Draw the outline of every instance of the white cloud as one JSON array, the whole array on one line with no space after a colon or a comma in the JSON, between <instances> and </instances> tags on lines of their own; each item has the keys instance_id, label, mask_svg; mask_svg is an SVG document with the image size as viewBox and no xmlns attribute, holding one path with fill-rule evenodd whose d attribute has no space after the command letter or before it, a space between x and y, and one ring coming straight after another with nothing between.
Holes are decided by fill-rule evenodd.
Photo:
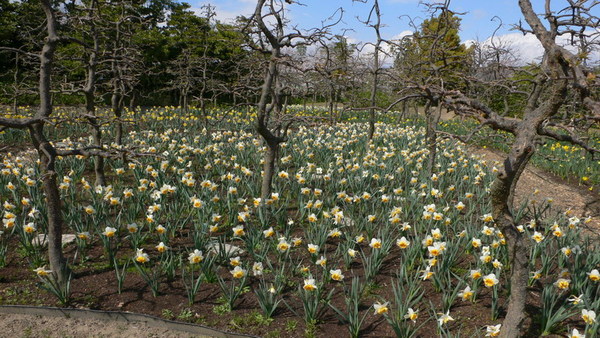
<instances>
[{"instance_id":1,"label":"white cloud","mask_svg":"<svg viewBox=\"0 0 600 338\"><path fill-rule=\"evenodd\" d=\"M395 35L390 39L393 41L398 41L403 39L404 37L411 36L415 33L414 32L410 30L405 30Z\"/></svg>"},{"instance_id":2,"label":"white cloud","mask_svg":"<svg viewBox=\"0 0 600 338\"><path fill-rule=\"evenodd\" d=\"M534 35L529 33L524 35L520 33L511 33L507 34L501 35L486 39L482 44L484 46L502 46L502 48L508 49L516 59L516 62L520 64L535 63L540 62L544 52L544 50L540 42ZM570 36L559 36L557 39L557 43L563 46L568 50L577 53L576 48L570 44ZM599 61L600 57L598 50L591 52L590 59L593 62ZM469 40L464 43L468 45L476 42Z\"/></svg>"},{"instance_id":3,"label":"white cloud","mask_svg":"<svg viewBox=\"0 0 600 338\"><path fill-rule=\"evenodd\" d=\"M347 42L353 44L357 45L356 57L370 63L373 61L374 51L375 53L375 47L374 43L370 42L361 41L355 38L351 37L346 37ZM381 67L390 67L393 63L393 59L392 46L384 41L383 41L380 47L379 62ZM399 34L399 35L408 32L408 33L401 36L413 35L411 34L414 33L410 31L406 31ZM397 41L396 37L390 39L393 41Z\"/></svg>"},{"instance_id":4,"label":"white cloud","mask_svg":"<svg viewBox=\"0 0 600 338\"><path fill-rule=\"evenodd\" d=\"M502 45L506 49L510 50L517 60L517 62L525 64L533 62L539 62L543 54L544 50L540 42L533 34L510 33L503 35L497 36L493 38L488 38L484 43L485 46L490 46L494 45L498 46Z\"/></svg>"}]
</instances>

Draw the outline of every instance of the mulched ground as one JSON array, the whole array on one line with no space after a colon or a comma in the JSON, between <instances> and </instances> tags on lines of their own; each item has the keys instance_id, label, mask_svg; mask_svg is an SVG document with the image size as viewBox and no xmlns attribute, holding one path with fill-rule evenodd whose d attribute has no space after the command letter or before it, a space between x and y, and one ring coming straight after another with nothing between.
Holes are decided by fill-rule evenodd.
<instances>
[{"instance_id":1,"label":"mulched ground","mask_svg":"<svg viewBox=\"0 0 600 338\"><path fill-rule=\"evenodd\" d=\"M179 275L171 281L162 278L159 296L153 297L148 286L134 269L130 269L126 277L122 293L117 294L117 284L114 269L106 265L100 242L87 254L92 258L82 264L73 264L72 297L71 307L143 313L171 319L195 323L231 332L237 332L261 336L278 337L282 335L302 337L311 332L298 316L281 303L271 322L262 321L258 315L260 309L253 292L244 293L237 302L234 310L229 313L217 313L213 310L223 303L219 302L221 292L218 283L204 283L193 306L188 306L185 288ZM0 303L57 306L56 298L37 286L39 281L26 261L19 252L12 251L8 253L7 266L0 269ZM381 272L376 278L375 285L363 299L363 311L369 311L363 324L362 337L394 337L394 333L382 315L376 315L368 307L376 301L394 299L390 282L394 277L397 270L397 253L394 248L385 262ZM491 292L483 287L476 303L457 301L450 312L455 321L448 324L449 331L466 336L481 335L486 325L499 323L490 321ZM316 336L329 337L338 335L347 336L346 326L339 319L333 310L327 309L316 329ZM429 301L437 308L441 308L441 297L427 280L424 284L424 300L419 308L421 315L417 323L419 325L430 316ZM302 304L295 294L297 288L285 288L283 295L288 305L297 311ZM437 337L437 322L431 318L418 332L421 337ZM534 287L531 291L529 310L535 315L541 290ZM333 305L341 309L345 308L342 287L337 287L332 300ZM72 261L75 250L74 244L66 248L67 257ZM251 288L258 286L258 278L249 276L247 281ZM122 248L123 257L132 257L134 252L129 248ZM352 268L354 275L362 276L363 272L358 264ZM527 336L536 337L537 328L531 327ZM221 269L223 277L229 278L227 266ZM468 267L468 262L461 262L460 266ZM332 249L336 243L329 242ZM11 247L16 247L17 243L11 243ZM344 281L350 284L350 277Z\"/></svg>"}]
</instances>

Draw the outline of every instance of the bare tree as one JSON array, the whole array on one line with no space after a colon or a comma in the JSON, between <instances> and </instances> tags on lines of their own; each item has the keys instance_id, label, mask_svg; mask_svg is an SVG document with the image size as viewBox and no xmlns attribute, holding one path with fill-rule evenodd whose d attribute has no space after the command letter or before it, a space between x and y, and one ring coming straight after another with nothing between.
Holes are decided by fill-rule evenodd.
<instances>
[{"instance_id":1,"label":"bare tree","mask_svg":"<svg viewBox=\"0 0 600 338\"><path fill-rule=\"evenodd\" d=\"M96 97L97 77L98 55L100 51L99 35L96 26L96 20L100 19L96 0L92 0L89 10L89 33L92 43L88 53L88 61L86 65L87 76L85 85L83 89L86 101L86 117L93 130L92 133L93 144L101 150L103 146L101 125L96 114ZM94 157L95 186L106 186L106 181L104 167L104 159L101 155Z\"/></svg>"},{"instance_id":2,"label":"bare tree","mask_svg":"<svg viewBox=\"0 0 600 338\"><path fill-rule=\"evenodd\" d=\"M123 121L122 117L125 106L125 99L133 93L135 88L144 69L141 59L141 53L133 38L136 32L142 29L145 18L139 13L135 3L129 1L121 1L111 4L111 16L107 15L102 22L110 24L103 28L108 39L105 51L106 55L101 62L109 67L103 71L109 75L109 88L111 108L115 118L115 141L116 145L122 145L123 131ZM130 101L134 101L133 95Z\"/></svg>"},{"instance_id":3,"label":"bare tree","mask_svg":"<svg viewBox=\"0 0 600 338\"><path fill-rule=\"evenodd\" d=\"M415 33L406 39L399 45L401 53L395 63L396 68L404 68L397 73L404 77L397 79L407 84L400 90L401 98L413 98L416 94L424 105L424 113L426 120L426 139L428 151L428 157L426 170L430 175L434 173L437 148L437 129L442 113L441 97L438 89L447 90L460 88L463 82L462 77L468 65L469 52L464 45L459 42L458 30L460 21L459 14L450 10L450 0L446 0L442 2L435 2L427 5L432 15L418 26L411 19L411 25L415 29Z\"/></svg>"},{"instance_id":4,"label":"bare tree","mask_svg":"<svg viewBox=\"0 0 600 338\"><path fill-rule=\"evenodd\" d=\"M45 128L46 124L56 122L52 115L53 111L52 95L51 95L53 67L55 63L55 54L60 43L74 42L77 39L59 34L57 15L49 0L39 0L45 15L46 35L43 39L41 50L38 55L39 63L39 82L38 86L39 108L32 117L14 118L0 117L0 131L10 128L21 129L28 129L33 147L37 150L39 158L40 176L46 204L48 252L50 266L55 279L63 288L68 284L69 272L62 250L62 236L64 224L60 194L57 182L57 173L55 168L56 160L61 156L73 156L77 155L86 156L118 157L122 154L131 153L127 150L106 150L97 146L91 146L79 149L59 149L54 147L46 135Z\"/></svg>"},{"instance_id":5,"label":"bare tree","mask_svg":"<svg viewBox=\"0 0 600 338\"><path fill-rule=\"evenodd\" d=\"M208 98L206 98L208 92L215 89L216 85L212 80L221 60L208 54L214 46L215 41L208 41L213 29L213 20L216 14L212 5L203 5L202 10L203 17L198 16L184 7L176 13L178 18L170 29L173 41L173 47L181 48L181 52L173 59L169 61L166 71L171 78L166 87L160 89L160 91L177 91L179 98L179 105L185 113L189 113L189 107L192 97L200 102L200 109L205 117Z\"/></svg>"},{"instance_id":6,"label":"bare tree","mask_svg":"<svg viewBox=\"0 0 600 338\"><path fill-rule=\"evenodd\" d=\"M338 36L338 41L332 46L329 44L329 40L323 39L319 41L320 48L315 51L315 61L312 70L319 75L320 83L324 88L323 92L327 93L327 105L331 121L335 121L336 117L336 112L335 105L338 98L339 86L339 78L347 71L344 63L339 61L345 57L343 56L336 61L335 55L335 49L345 48L345 38L342 36Z\"/></svg>"},{"instance_id":7,"label":"bare tree","mask_svg":"<svg viewBox=\"0 0 600 338\"><path fill-rule=\"evenodd\" d=\"M264 156L263 177L261 188L261 205L265 204L266 200L270 198L275 165L281 143L286 141L289 128L296 119L293 115L287 114L283 101L284 87L281 80L280 73L281 68L288 58L283 54L284 48L294 48L300 44L305 45L313 43L326 34L328 28L335 24L335 23L304 33L295 28L288 28L288 22L285 16L285 8L284 1L278 0L258 0L254 13L248 20L245 28L254 40L249 41L253 48L267 56L266 69L257 107L257 116L256 127L259 134L263 139L266 145L266 151ZM286 0L289 5L295 1Z\"/></svg>"},{"instance_id":8,"label":"bare tree","mask_svg":"<svg viewBox=\"0 0 600 338\"><path fill-rule=\"evenodd\" d=\"M97 69L101 55L101 37L97 27L102 19L98 1L92 0L87 7L84 3L78 10L78 15L74 15L72 25L83 35L78 42L83 50L84 60L84 68L86 73L84 82L81 87L73 90L73 92L82 92L85 98L85 112L84 117L88 122L92 130L91 133L93 143L99 150L103 148L101 124L96 111L96 102L98 98L96 95L98 73ZM95 186L106 186L106 181L104 167L104 158L98 155L94 158Z\"/></svg>"},{"instance_id":9,"label":"bare tree","mask_svg":"<svg viewBox=\"0 0 600 338\"><path fill-rule=\"evenodd\" d=\"M382 43L385 42L382 38L381 33L381 14L378 0L373 0L373 5L366 20L362 23L373 29L376 35L376 39L373 45L374 49L373 54L372 79L369 103L370 104L369 111L369 120L368 139L372 141L375 131L375 126L377 103L377 97L379 82L379 75L381 71L380 62L380 54ZM354 0L361 2L367 2L364 0Z\"/></svg>"},{"instance_id":10,"label":"bare tree","mask_svg":"<svg viewBox=\"0 0 600 338\"><path fill-rule=\"evenodd\" d=\"M46 124L52 113L51 90L51 75L55 52L60 40L58 33L56 15L50 4L49 0L40 0L46 19L46 28L47 34L41 51L39 55L39 97L40 103L39 108L33 117L24 119L0 118L0 131L7 128L28 129L33 144L38 153L40 160L40 167L43 189L46 196L46 201L48 224L48 249L50 266L58 282L63 286L67 279L67 269L61 247L63 222L61 207L61 201L57 181L57 175L55 171L55 163L57 154L56 150L47 139L44 130Z\"/></svg>"},{"instance_id":11,"label":"bare tree","mask_svg":"<svg viewBox=\"0 0 600 338\"><path fill-rule=\"evenodd\" d=\"M32 84L37 76L28 65L32 63L32 59L36 60L35 56L21 50L6 50L2 47L0 47L0 53L14 53L14 68L11 70L6 72L7 77L11 76L13 80L10 85L3 86L0 90L4 97L11 98L12 102L12 108L13 114L19 115L19 104L21 96L30 95L35 95L36 93L35 88L32 88Z\"/></svg>"},{"instance_id":12,"label":"bare tree","mask_svg":"<svg viewBox=\"0 0 600 338\"><path fill-rule=\"evenodd\" d=\"M203 39L202 54L200 58L201 68L200 67L201 74L200 79L200 89L197 97L200 102L200 108L205 119L207 115L206 106L206 94L211 88L217 86L211 86L211 81L213 78L214 71L211 70L217 62L214 58L209 57L208 53L210 46L208 41L207 32L203 30L204 37ZM203 6L204 17L210 29L213 18L216 16L214 9L215 8L210 5Z\"/></svg>"},{"instance_id":13,"label":"bare tree","mask_svg":"<svg viewBox=\"0 0 600 338\"><path fill-rule=\"evenodd\" d=\"M179 94L179 105L185 114L189 113L189 102L194 89L200 80L197 74L198 69L206 69L201 67L207 63L193 53L189 48L185 48L178 57L172 60L166 72L174 78L168 82L169 86L160 90L167 91L176 90ZM203 93L199 96L203 105L204 104ZM203 91L207 88L203 81Z\"/></svg>"},{"instance_id":14,"label":"bare tree","mask_svg":"<svg viewBox=\"0 0 600 338\"><path fill-rule=\"evenodd\" d=\"M501 330L501 337L516 337L522 335L522 325L526 317L525 306L527 298L527 284L529 277L530 252L528 239L525 234L518 231L514 210L514 191L520 177L543 137L576 144L592 154L600 151L589 144L579 131L581 127L600 121L600 103L594 99L592 89L598 87L598 82L582 60L587 57L586 50L590 49L589 41L593 41L599 34L597 29L600 21L591 12L600 4L596 1L569 1L563 10L556 12L550 11L551 0L546 0L543 13L539 16L533 8L530 0L518 0L519 5L528 27L520 24L519 29L525 33L533 33L545 48L540 70L532 81L525 96L526 100L522 117L503 116L503 112L497 112L477 97L473 97L458 90L435 89L443 98L444 104L462 114L477 119L481 125L508 132L514 135L514 142L491 188L492 216L506 239L511 268L510 283L510 293L507 311ZM561 119L559 112L568 102L570 96L575 97L575 101L584 109L585 115L579 119L569 115L567 120ZM557 43L557 37L566 34L573 34L579 50L575 54ZM505 82L504 86L511 88L515 83ZM546 20L545 26L540 16Z\"/></svg>"}]
</instances>

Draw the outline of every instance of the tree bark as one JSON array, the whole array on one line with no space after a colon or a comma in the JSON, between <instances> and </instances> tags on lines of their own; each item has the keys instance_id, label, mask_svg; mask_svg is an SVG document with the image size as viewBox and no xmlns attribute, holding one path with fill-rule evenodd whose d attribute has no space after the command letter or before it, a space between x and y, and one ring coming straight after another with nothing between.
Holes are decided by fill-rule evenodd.
<instances>
[{"instance_id":1,"label":"tree bark","mask_svg":"<svg viewBox=\"0 0 600 338\"><path fill-rule=\"evenodd\" d=\"M282 140L272 133L269 129L268 123L271 111L276 104L272 104L268 109L267 104L269 93L276 85L277 69L277 59L279 56L279 50L274 49L267 70L261 91L261 95L257 107L257 130L267 145L267 150L265 154L264 172L261 187L261 207L271 195L271 188L275 161L279 144ZM278 102L278 98L272 98L272 102Z\"/></svg>"},{"instance_id":2,"label":"tree bark","mask_svg":"<svg viewBox=\"0 0 600 338\"><path fill-rule=\"evenodd\" d=\"M535 141L538 136L538 130L547 119L556 114L565 101L567 93L568 75L560 54L553 50L546 49L543 65L551 76L549 96L545 97L543 102L539 104L539 95L531 95L523 118L518 125L515 131L515 140L502 169L498 174L491 188L492 208L493 216L506 239L511 266L510 286L511 290L506 316L501 329L501 337L516 337L521 334L523 322L526 316L524 311L527 297L527 283L529 276L529 251L527 238L517 230L512 211L516 184L535 150Z\"/></svg>"},{"instance_id":3,"label":"tree bark","mask_svg":"<svg viewBox=\"0 0 600 338\"><path fill-rule=\"evenodd\" d=\"M279 147L279 142L267 143L266 149L264 154L263 173L261 188L261 203L265 203L267 199L271 198L272 188L272 182L274 174L275 168L275 164L277 159Z\"/></svg>"},{"instance_id":4,"label":"tree bark","mask_svg":"<svg viewBox=\"0 0 600 338\"><path fill-rule=\"evenodd\" d=\"M68 278L68 272L62 250L62 232L63 224L60 195L57 183L57 175L54 168L56 153L55 148L49 143L44 134L44 119L49 117L52 113L51 86L51 77L54 54L59 41L56 28L57 21L49 0L41 0L41 5L45 13L46 18L47 36L40 55L40 73L39 86L40 106L36 115L41 121L35 123L29 127L30 136L41 161L40 172L47 205L48 233L48 251L50 267L59 285L64 286Z\"/></svg>"},{"instance_id":5,"label":"tree bark","mask_svg":"<svg viewBox=\"0 0 600 338\"><path fill-rule=\"evenodd\" d=\"M401 113L400 114L399 121L402 121L406 117L408 109L408 100L404 100L402 103Z\"/></svg>"},{"instance_id":6,"label":"tree bark","mask_svg":"<svg viewBox=\"0 0 600 338\"><path fill-rule=\"evenodd\" d=\"M182 106L184 114L186 114L186 116L189 112L189 104L188 106L189 95L187 89L186 89L182 95L184 96L182 97L183 101Z\"/></svg>"},{"instance_id":7,"label":"tree bark","mask_svg":"<svg viewBox=\"0 0 600 338\"><path fill-rule=\"evenodd\" d=\"M507 313L502 326L502 337L519 337L523 322L526 317L525 311L527 284L529 276L529 251L527 238L517 230L511 210L512 206L511 201L517 181L529 161L534 150L534 135L526 133L516 139L510 152L504 163L504 167L495 180L491 188L492 209L494 218L506 239L508 252L511 263L510 290Z\"/></svg>"},{"instance_id":8,"label":"tree bark","mask_svg":"<svg viewBox=\"0 0 600 338\"><path fill-rule=\"evenodd\" d=\"M102 150L102 133L96 113L95 99L96 77L97 55L99 46L98 37L93 20L91 18L91 33L93 41L93 45L88 59L86 84L83 91L85 96L87 118L92 128L92 138L94 146L98 147ZM106 186L106 181L104 169L104 158L100 156L95 156L94 159L95 186ZM91 3L92 17L95 7L95 2Z\"/></svg>"},{"instance_id":9,"label":"tree bark","mask_svg":"<svg viewBox=\"0 0 600 338\"><path fill-rule=\"evenodd\" d=\"M88 115L88 121L90 122L92 129L92 138L94 146L98 147L102 150L102 135L101 126L99 125L95 110L95 106L94 102L95 98L93 88L88 93L86 90L86 111ZM106 186L106 181L104 167L104 158L100 156L94 156L94 163L95 185ZM89 76L95 76L90 74Z\"/></svg>"},{"instance_id":10,"label":"tree bark","mask_svg":"<svg viewBox=\"0 0 600 338\"><path fill-rule=\"evenodd\" d=\"M429 176L431 177L435 171L435 163L437 151L437 133L436 133L441 114L441 105L438 106L438 109L431 109L431 104L429 100L425 107L425 112L427 124L426 127L426 139L427 147L429 152L426 169Z\"/></svg>"},{"instance_id":11,"label":"tree bark","mask_svg":"<svg viewBox=\"0 0 600 338\"><path fill-rule=\"evenodd\" d=\"M45 138L42 124L36 124L30 129L31 137L35 139L34 143L38 152L41 162L41 168L40 172L42 179L42 184L46 199L46 209L48 225L48 232L47 236L49 261L51 269L56 277L57 281L60 285L64 285L68 279L68 274L65 260L62 251L62 230L64 222L62 216L62 209L60 195L57 182L57 174L55 171L55 150Z\"/></svg>"},{"instance_id":12,"label":"tree bark","mask_svg":"<svg viewBox=\"0 0 600 338\"><path fill-rule=\"evenodd\" d=\"M122 144L122 139L123 129L121 117L122 117L123 103L123 95L124 95L122 71L121 66L117 60L122 57L121 45L122 41L121 22L116 22L114 44L112 54L113 59L111 63L111 72L113 77L112 82L111 108L116 119L115 132L115 142L118 146Z\"/></svg>"},{"instance_id":13,"label":"tree bark","mask_svg":"<svg viewBox=\"0 0 600 338\"><path fill-rule=\"evenodd\" d=\"M119 89L115 88L113 93L111 97L111 104L113 112L116 118L115 133L115 142L118 146L122 144L123 130L123 125L121 120L122 114L122 97L119 93Z\"/></svg>"},{"instance_id":14,"label":"tree bark","mask_svg":"<svg viewBox=\"0 0 600 338\"><path fill-rule=\"evenodd\" d=\"M20 54L16 52L15 59L15 68L13 76L14 85L13 104L13 110L14 114L18 115L19 113L18 105L19 91L19 84L18 86L19 79L20 61L19 63L20 58Z\"/></svg>"},{"instance_id":15,"label":"tree bark","mask_svg":"<svg viewBox=\"0 0 600 338\"><path fill-rule=\"evenodd\" d=\"M368 139L372 140L375 133L376 109L375 110L378 87L379 63L379 52L380 46L382 41L380 33L380 22L381 16L379 7L378 0L375 0L374 3L373 8L375 11L375 18L376 22L372 26L376 32L377 40L375 45L374 54L373 75L372 82L373 80L370 96L370 104L371 106L369 110L369 122Z\"/></svg>"},{"instance_id":16,"label":"tree bark","mask_svg":"<svg viewBox=\"0 0 600 338\"><path fill-rule=\"evenodd\" d=\"M328 99L328 106L331 122L333 124L335 120L335 111L334 107L335 95L335 89L333 85L330 85L330 89Z\"/></svg>"}]
</instances>

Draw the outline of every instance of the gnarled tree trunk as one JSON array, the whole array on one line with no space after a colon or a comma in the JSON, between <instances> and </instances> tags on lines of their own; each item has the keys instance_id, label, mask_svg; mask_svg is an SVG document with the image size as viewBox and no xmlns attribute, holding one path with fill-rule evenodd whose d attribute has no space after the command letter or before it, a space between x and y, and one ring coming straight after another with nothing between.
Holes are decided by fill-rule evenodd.
<instances>
[{"instance_id":1,"label":"gnarled tree trunk","mask_svg":"<svg viewBox=\"0 0 600 338\"><path fill-rule=\"evenodd\" d=\"M512 198L518 179L526 166L534 150L533 143L533 138L529 139L522 137L514 144L509 155L504 162L504 169L497 177L491 188L491 196L494 219L504 235L506 240L511 267L510 286L511 291L508 303L507 315L503 323L504 337L519 337L522 323L526 317L525 308L527 296L527 285L529 277L529 250L527 238L517 230L512 211Z\"/></svg>"},{"instance_id":2,"label":"gnarled tree trunk","mask_svg":"<svg viewBox=\"0 0 600 338\"><path fill-rule=\"evenodd\" d=\"M62 251L62 230L64 222L62 215L62 209L55 168L56 151L45 138L43 131L43 123L33 125L30 129L30 134L41 161L40 166L40 171L43 189L45 195L48 230L47 238L48 242L48 251L50 267L59 284L63 285L67 282L68 274L65 260Z\"/></svg>"},{"instance_id":3,"label":"gnarled tree trunk","mask_svg":"<svg viewBox=\"0 0 600 338\"><path fill-rule=\"evenodd\" d=\"M66 265L62 250L62 232L63 224L60 195L57 182L57 175L55 171L55 164L56 152L54 147L49 143L44 134L44 119L49 117L52 112L51 91L51 73L54 56L59 40L56 27L57 21L49 0L41 0L41 4L46 16L47 35L40 57L40 75L39 86L40 106L36 117L40 120L29 127L30 136L40 158L40 172L47 205L48 233L48 250L50 267L59 284L64 286L68 278Z\"/></svg>"},{"instance_id":4,"label":"gnarled tree trunk","mask_svg":"<svg viewBox=\"0 0 600 338\"><path fill-rule=\"evenodd\" d=\"M524 311L527 297L527 283L529 276L529 257L528 239L516 229L516 224L512 213L514 198L514 192L517 181L535 150L535 142L538 135L538 131L546 120L556 114L566 99L568 82L568 67L560 52L551 48L547 48L542 67L548 72L541 75L537 88L530 96L523 118L517 125L514 131L515 139L510 152L491 189L493 216L506 239L511 265L510 294L507 312L501 331L501 337L516 337L520 335L523 322L526 316ZM531 15L535 16L528 1L521 0L520 4L527 19L531 19ZM548 97L544 97L544 102L540 98L546 76L550 76ZM528 16L527 3L532 11ZM535 22L530 22L531 27L535 26Z\"/></svg>"},{"instance_id":5,"label":"gnarled tree trunk","mask_svg":"<svg viewBox=\"0 0 600 338\"><path fill-rule=\"evenodd\" d=\"M437 152L437 133L436 133L441 114L441 105L438 106L438 109L432 109L430 100L425 105L426 127L426 138L427 148L429 152L426 169L429 176L433 174L435 170L435 164Z\"/></svg>"},{"instance_id":6,"label":"gnarled tree trunk","mask_svg":"<svg viewBox=\"0 0 600 338\"><path fill-rule=\"evenodd\" d=\"M279 142L274 140L270 142L268 141L265 143L267 144L263 159L264 160L263 167L263 174L261 186L261 201L265 201L271 197L272 189L272 182L274 174L276 161L277 161L279 149Z\"/></svg>"},{"instance_id":7,"label":"gnarled tree trunk","mask_svg":"<svg viewBox=\"0 0 600 338\"><path fill-rule=\"evenodd\" d=\"M85 97L87 118L92 128L92 132L91 133L94 146L95 146L102 150L102 131L96 113L95 96L96 78L97 55L99 46L97 33L92 18L91 27L91 32L93 40L93 45L88 59L86 84L83 90ZM94 156L95 186L106 186L106 181L104 169L104 158L100 156ZM91 10L95 10L95 2L92 2Z\"/></svg>"},{"instance_id":8,"label":"gnarled tree trunk","mask_svg":"<svg viewBox=\"0 0 600 338\"><path fill-rule=\"evenodd\" d=\"M376 112L376 108L378 87L380 66L379 59L379 51L382 40L380 33L381 16L379 7L378 0L374 1L373 9L375 13L375 22L372 26L376 33L377 39L375 45L373 60L373 69L372 84L370 96L369 122L368 137L369 140L372 140L375 133Z\"/></svg>"},{"instance_id":9,"label":"gnarled tree trunk","mask_svg":"<svg viewBox=\"0 0 600 338\"><path fill-rule=\"evenodd\" d=\"M118 145L122 145L123 131L122 115L123 107L122 102L123 98L119 88L115 88L111 97L111 104L113 112L116 118L115 133L115 143Z\"/></svg>"}]
</instances>

